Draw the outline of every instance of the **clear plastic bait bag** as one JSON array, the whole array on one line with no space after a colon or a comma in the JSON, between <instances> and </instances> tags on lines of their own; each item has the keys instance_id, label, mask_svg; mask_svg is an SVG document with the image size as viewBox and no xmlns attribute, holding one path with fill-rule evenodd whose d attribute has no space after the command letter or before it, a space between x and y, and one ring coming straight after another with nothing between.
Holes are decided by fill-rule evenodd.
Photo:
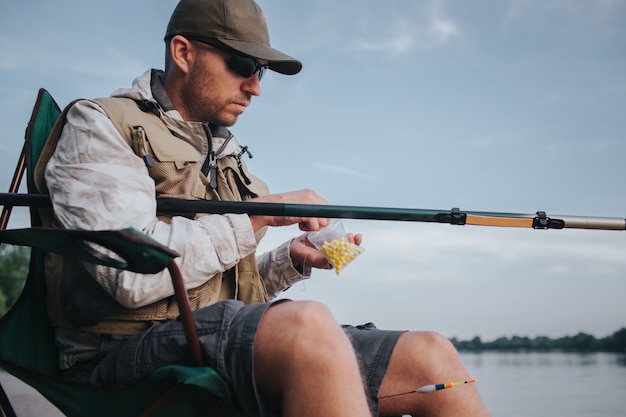
<instances>
[{"instance_id":1,"label":"clear plastic bait bag","mask_svg":"<svg viewBox=\"0 0 626 417\"><path fill-rule=\"evenodd\" d=\"M360 246L350 242L349 241L342 222L339 220L332 220L328 226L316 232L312 232L307 235L307 239L319 250L324 254L326 258L335 270L338 276L342 270L358 256L366 250Z\"/></svg>"}]
</instances>

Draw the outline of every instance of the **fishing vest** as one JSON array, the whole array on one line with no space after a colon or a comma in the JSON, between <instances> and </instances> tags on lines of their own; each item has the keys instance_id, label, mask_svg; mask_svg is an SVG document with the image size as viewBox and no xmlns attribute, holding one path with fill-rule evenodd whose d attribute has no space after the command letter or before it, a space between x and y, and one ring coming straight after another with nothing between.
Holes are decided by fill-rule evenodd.
<instances>
[{"instance_id":1,"label":"fishing vest","mask_svg":"<svg viewBox=\"0 0 626 417\"><path fill-rule=\"evenodd\" d=\"M242 201L268 194L268 186L248 172L239 157L227 156L217 159L217 169L211 174L216 176L211 187L207 176L202 173L200 165L201 154L197 149L171 131L160 119L158 110L153 106L142 110L134 100L125 98L105 98L93 100L102 107L121 135L136 154L144 160L149 173L155 183L156 197L196 200L200 199L209 200ZM46 278L48 289L48 313L53 326L78 329L96 333L119 335L131 335L147 327L150 322L176 319L179 315L178 306L173 296L146 306L134 309L123 308L92 277L99 273L111 273L111 269L96 265L85 264L79 260L48 253L46 257ZM241 260L234 268L211 277L203 284L187 291L192 311L208 306L220 300L236 299L248 304L269 301L268 295L258 270L255 255L251 254ZM67 110L71 107L72 103L65 108L49 137L35 171L36 182L41 191L46 191L43 176L45 165L53 153L65 123ZM175 214L169 213L156 213L159 219L168 223ZM53 215L44 216L44 223L53 224ZM206 214L199 213L188 217L197 218ZM258 242L263 234L263 230L256 235Z\"/></svg>"}]
</instances>

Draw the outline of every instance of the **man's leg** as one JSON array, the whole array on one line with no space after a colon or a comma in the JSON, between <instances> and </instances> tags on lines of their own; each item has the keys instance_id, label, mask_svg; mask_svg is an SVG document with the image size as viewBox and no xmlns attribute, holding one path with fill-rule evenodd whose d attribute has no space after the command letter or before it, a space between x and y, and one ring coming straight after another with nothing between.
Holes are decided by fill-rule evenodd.
<instances>
[{"instance_id":1,"label":"man's leg","mask_svg":"<svg viewBox=\"0 0 626 417\"><path fill-rule=\"evenodd\" d=\"M259 325L254 345L254 369L257 386L264 399L277 409L282 410L282 416L323 416L327 417L342 416L370 416L356 357L349 340L328 309L321 304L314 302L292 302L274 304L265 313Z\"/></svg>"},{"instance_id":2,"label":"man's leg","mask_svg":"<svg viewBox=\"0 0 626 417\"><path fill-rule=\"evenodd\" d=\"M382 397L414 390L423 385L471 379L464 367L453 345L443 336L430 332L407 332L400 337L392 354L390 362L379 392L379 408L381 416L396 416L409 414L414 417L423 416L489 416L488 412L480 397L474 384L460 386L453 389L424 394L417 393L386 398Z\"/></svg>"}]
</instances>

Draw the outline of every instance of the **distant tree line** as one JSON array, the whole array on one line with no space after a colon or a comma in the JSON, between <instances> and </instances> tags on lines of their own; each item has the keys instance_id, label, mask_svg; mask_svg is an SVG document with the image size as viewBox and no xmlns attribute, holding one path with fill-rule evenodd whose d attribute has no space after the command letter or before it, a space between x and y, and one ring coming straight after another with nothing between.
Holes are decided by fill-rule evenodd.
<instances>
[{"instance_id":1,"label":"distant tree line","mask_svg":"<svg viewBox=\"0 0 626 417\"><path fill-rule=\"evenodd\" d=\"M508 337L501 337L491 341L483 341L477 336L470 340L463 341L453 337L451 341L456 348L460 351L508 351L531 352L529 351L542 352L558 351L567 352L621 352L626 353L626 327L625 327L604 338L597 338L592 335L582 332L572 336L567 336L553 339L545 336L540 336L533 338L516 336Z\"/></svg>"},{"instance_id":2,"label":"distant tree line","mask_svg":"<svg viewBox=\"0 0 626 417\"><path fill-rule=\"evenodd\" d=\"M22 246L15 246L4 244L0 245L0 315L3 315L19 296L25 283L28 272L30 255L30 248Z\"/></svg>"}]
</instances>

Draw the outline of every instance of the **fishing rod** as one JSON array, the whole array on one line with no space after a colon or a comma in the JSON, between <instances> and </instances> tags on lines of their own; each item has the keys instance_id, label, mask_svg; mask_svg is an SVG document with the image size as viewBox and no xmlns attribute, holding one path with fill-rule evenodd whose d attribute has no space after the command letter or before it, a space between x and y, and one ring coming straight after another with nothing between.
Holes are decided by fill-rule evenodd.
<instances>
[{"instance_id":1,"label":"fishing rod","mask_svg":"<svg viewBox=\"0 0 626 417\"><path fill-rule=\"evenodd\" d=\"M548 215L542 211L531 214L476 211L463 211L457 208L445 210L337 205L296 204L286 203L222 201L210 200L186 200L157 198L157 210L164 213L177 214L207 213L214 214L232 213L239 214L302 217L335 218L445 223L455 225L470 225L542 229L567 229L626 230L626 218L558 215ZM38 194L0 193L0 205L9 206L28 206L51 207L49 195Z\"/></svg>"}]
</instances>

